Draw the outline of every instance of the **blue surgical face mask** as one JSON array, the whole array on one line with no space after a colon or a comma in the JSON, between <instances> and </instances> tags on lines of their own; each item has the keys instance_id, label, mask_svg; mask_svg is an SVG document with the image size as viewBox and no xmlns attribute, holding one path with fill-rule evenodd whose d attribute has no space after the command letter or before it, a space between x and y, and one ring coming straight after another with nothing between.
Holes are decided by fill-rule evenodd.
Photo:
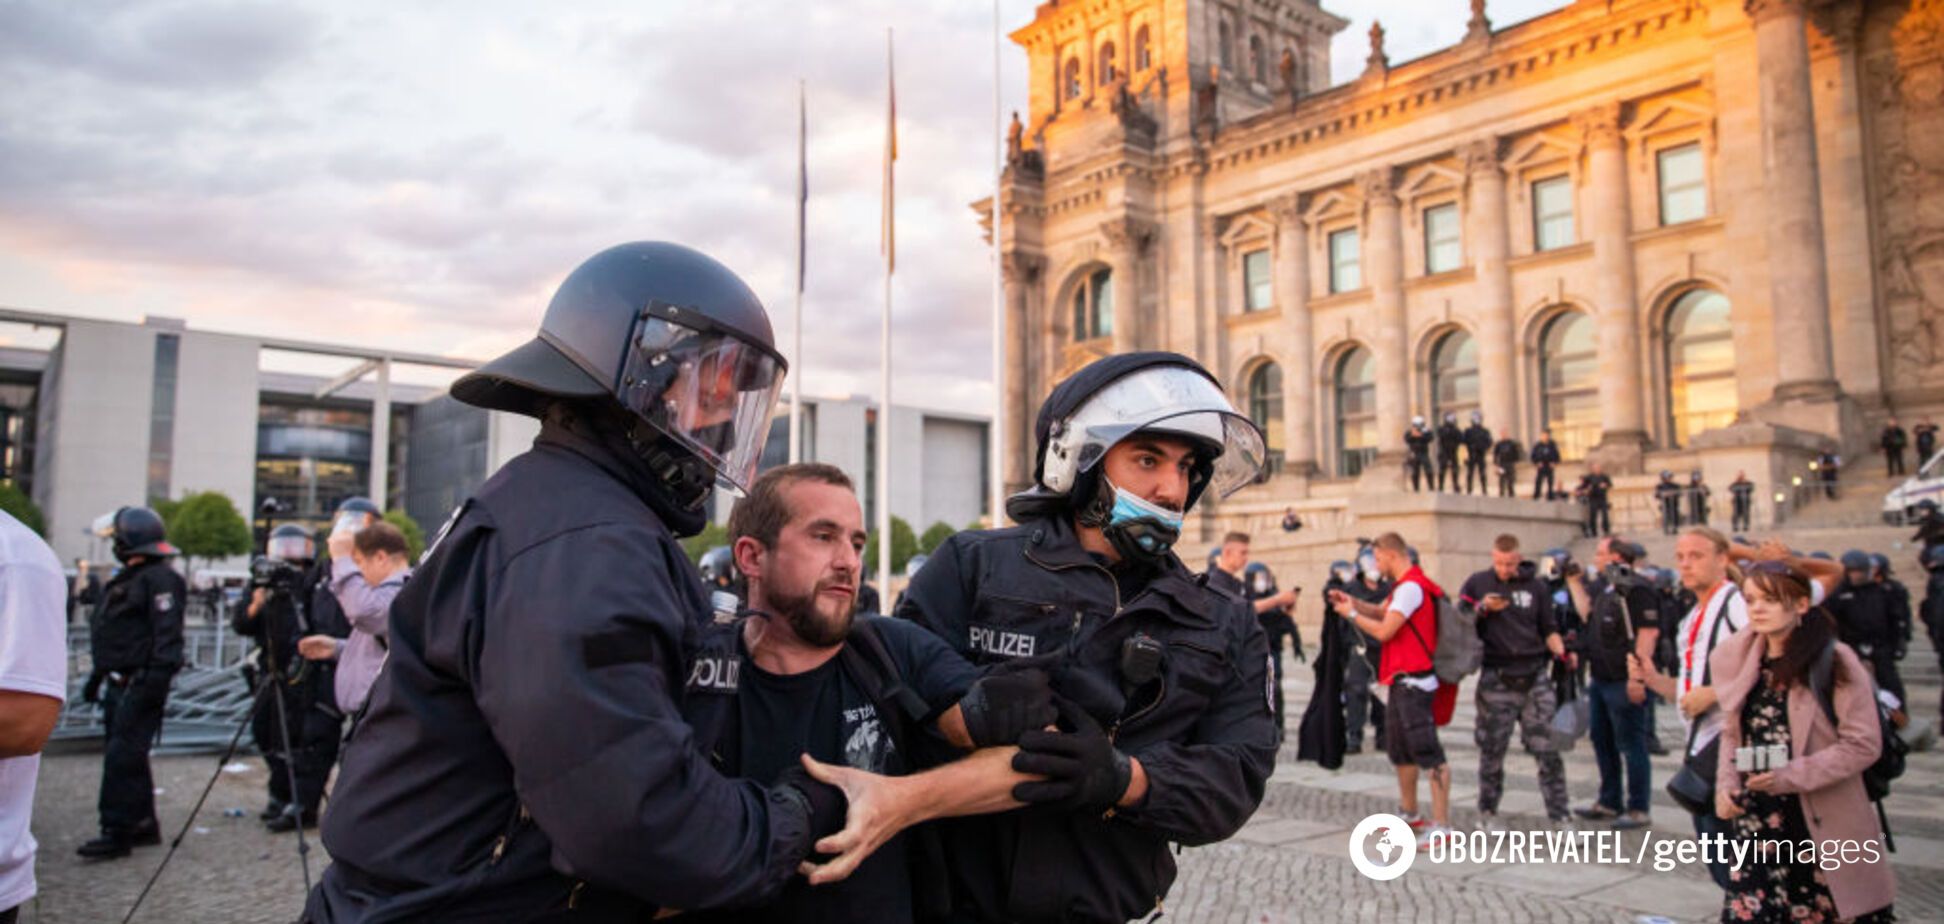
<instances>
[{"instance_id":1,"label":"blue surgical face mask","mask_svg":"<svg viewBox=\"0 0 1944 924\"><path fill-rule=\"evenodd\" d=\"M1115 492L1115 503L1110 513L1109 525L1127 523L1144 517L1154 520L1178 533L1184 521L1184 513L1168 509L1147 501L1109 482L1108 486Z\"/></svg>"},{"instance_id":2,"label":"blue surgical face mask","mask_svg":"<svg viewBox=\"0 0 1944 924\"><path fill-rule=\"evenodd\" d=\"M1102 531L1123 557L1154 562L1167 555L1180 534L1185 514L1153 504L1114 485L1103 478L1106 487L1114 493L1115 500Z\"/></svg>"}]
</instances>

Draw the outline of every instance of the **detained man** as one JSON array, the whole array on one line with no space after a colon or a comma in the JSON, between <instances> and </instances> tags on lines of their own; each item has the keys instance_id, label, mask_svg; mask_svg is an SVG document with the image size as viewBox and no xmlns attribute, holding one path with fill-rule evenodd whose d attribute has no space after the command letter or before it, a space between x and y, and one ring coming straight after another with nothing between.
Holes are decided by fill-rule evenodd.
<instances>
[{"instance_id":1,"label":"detained man","mask_svg":"<svg viewBox=\"0 0 1944 924\"><path fill-rule=\"evenodd\" d=\"M944 642L914 623L854 612L865 534L859 504L848 476L833 466L810 463L778 467L760 476L728 521L737 569L748 580L748 617L705 628L688 681L684 710L700 748L721 772L767 785L801 763L817 779L847 789L868 775L892 775L883 809L815 845L830 857L760 907L707 911L689 917L710 922L911 922L925 907L920 900L946 901L935 881L946 874L913 840L924 832L899 833L908 826L934 818L1014 809L1013 786L1037 779L1012 770L1013 742L1025 731L1049 725L1057 718L1047 675L1036 667L993 673L984 678ZM972 747L985 747L966 760L951 761ZM906 777L926 766L943 764L931 772Z\"/></svg>"}]
</instances>

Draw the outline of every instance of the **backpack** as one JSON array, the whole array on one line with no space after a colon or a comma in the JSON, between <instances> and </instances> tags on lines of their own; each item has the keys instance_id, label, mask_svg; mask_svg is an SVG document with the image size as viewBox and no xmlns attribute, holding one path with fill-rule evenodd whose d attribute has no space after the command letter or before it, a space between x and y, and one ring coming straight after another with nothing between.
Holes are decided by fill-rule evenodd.
<instances>
[{"instance_id":1,"label":"backpack","mask_svg":"<svg viewBox=\"0 0 1944 924\"><path fill-rule=\"evenodd\" d=\"M1408 618L1404 624L1431 655L1434 674L1441 683L1455 685L1480 669L1482 662L1482 644L1477 634L1475 615L1456 606L1447 594L1441 593L1433 598L1440 640L1434 651L1424 640L1421 634Z\"/></svg>"},{"instance_id":2,"label":"backpack","mask_svg":"<svg viewBox=\"0 0 1944 924\"><path fill-rule=\"evenodd\" d=\"M1875 701L1882 745L1876 761L1862 772L1862 779L1867 796L1876 806L1889 851L1895 850L1882 800L1889 794L1891 783L1903 774L1909 748L1897 733L1888 709L1879 701ZM1808 678L1809 685L1824 713L1834 726L1838 723L1833 700L1833 665L1834 641L1826 644L1811 667Z\"/></svg>"}]
</instances>

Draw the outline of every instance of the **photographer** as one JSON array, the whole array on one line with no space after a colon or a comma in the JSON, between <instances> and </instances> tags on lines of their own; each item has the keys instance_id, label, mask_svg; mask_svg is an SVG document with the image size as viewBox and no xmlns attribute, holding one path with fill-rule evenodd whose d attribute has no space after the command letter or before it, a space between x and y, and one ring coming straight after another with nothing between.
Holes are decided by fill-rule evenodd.
<instances>
[{"instance_id":1,"label":"photographer","mask_svg":"<svg viewBox=\"0 0 1944 924\"><path fill-rule=\"evenodd\" d=\"M1616 831L1649 826L1650 766L1648 755L1644 680L1630 679L1628 657L1635 654L1643 663L1651 662L1660 629L1660 595L1632 569L1642 554L1638 546L1610 536L1597 545L1595 563L1601 576L1590 581L1576 571L1567 576L1567 588L1578 611L1590 615L1578 642L1592 675L1588 690L1591 708L1589 736L1592 740L1600 776L1599 794L1594 804L1574 811L1582 819L1611 822ZM1625 769L1625 799L1622 795L1622 765Z\"/></svg>"},{"instance_id":2,"label":"photographer","mask_svg":"<svg viewBox=\"0 0 1944 924\"><path fill-rule=\"evenodd\" d=\"M269 769L268 802L258 817L273 831L289 831L298 824L315 825L318 809L337 750L336 713L327 713L330 678L325 668L307 664L299 654L299 640L310 634L313 624L305 577L314 557L314 543L308 530L298 524L285 524L272 530L263 557L253 564L253 589L247 609L231 618L235 633L258 641L253 686L267 675L274 700L258 703L251 717L253 738Z\"/></svg>"},{"instance_id":3,"label":"photographer","mask_svg":"<svg viewBox=\"0 0 1944 924\"><path fill-rule=\"evenodd\" d=\"M381 521L350 534L334 534L330 539L330 589L343 611L351 630L345 639L322 634L306 636L299 643L299 652L310 661L336 661L333 690L339 710L354 715L364 704L386 654L388 643L387 617L391 603L410 576L409 551L405 537L396 527Z\"/></svg>"}]
</instances>

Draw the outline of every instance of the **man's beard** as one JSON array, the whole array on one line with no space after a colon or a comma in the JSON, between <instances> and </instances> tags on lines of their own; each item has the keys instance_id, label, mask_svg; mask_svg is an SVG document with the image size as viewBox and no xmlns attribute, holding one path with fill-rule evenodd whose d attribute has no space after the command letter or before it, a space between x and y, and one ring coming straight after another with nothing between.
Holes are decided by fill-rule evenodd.
<instances>
[{"instance_id":1,"label":"man's beard","mask_svg":"<svg viewBox=\"0 0 1944 924\"><path fill-rule=\"evenodd\" d=\"M829 585L814 585L809 593L790 596L771 594L768 601L775 614L786 620L795 635L807 645L820 648L832 647L845 641L853 623L853 609L847 609L838 617L831 619L818 611L819 591Z\"/></svg>"}]
</instances>

